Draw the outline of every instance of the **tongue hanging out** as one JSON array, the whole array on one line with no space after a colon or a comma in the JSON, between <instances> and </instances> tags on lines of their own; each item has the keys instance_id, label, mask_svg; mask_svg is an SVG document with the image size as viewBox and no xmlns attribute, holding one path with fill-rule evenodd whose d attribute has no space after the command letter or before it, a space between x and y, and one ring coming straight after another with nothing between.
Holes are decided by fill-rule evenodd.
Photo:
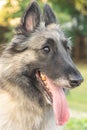
<instances>
[{"instance_id":1,"label":"tongue hanging out","mask_svg":"<svg viewBox=\"0 0 87 130\"><path fill-rule=\"evenodd\" d=\"M68 121L69 117L69 111L66 99L65 95L63 91L62 86L55 85L51 79L50 80L47 76L43 77L45 76L42 76L42 79L45 83L47 87L48 88L49 88L50 93L51 91L53 102L53 108L56 121L56 124L59 125L63 125Z\"/></svg>"}]
</instances>

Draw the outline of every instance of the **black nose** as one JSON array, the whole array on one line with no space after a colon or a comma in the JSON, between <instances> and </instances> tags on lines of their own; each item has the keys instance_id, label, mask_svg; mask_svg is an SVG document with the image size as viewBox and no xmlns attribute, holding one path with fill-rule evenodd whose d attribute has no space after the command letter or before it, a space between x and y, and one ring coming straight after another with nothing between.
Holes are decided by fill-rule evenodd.
<instances>
[{"instance_id":1,"label":"black nose","mask_svg":"<svg viewBox=\"0 0 87 130\"><path fill-rule=\"evenodd\" d=\"M72 87L76 87L80 85L83 81L83 80L82 76L78 77L71 77L69 81L71 86Z\"/></svg>"}]
</instances>

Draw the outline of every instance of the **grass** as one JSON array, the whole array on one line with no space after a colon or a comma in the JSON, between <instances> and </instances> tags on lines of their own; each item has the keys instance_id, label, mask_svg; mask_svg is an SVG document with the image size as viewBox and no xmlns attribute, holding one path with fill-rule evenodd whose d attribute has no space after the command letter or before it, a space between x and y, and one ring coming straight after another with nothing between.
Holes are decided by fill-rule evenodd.
<instances>
[{"instance_id":1,"label":"grass","mask_svg":"<svg viewBox=\"0 0 87 130\"><path fill-rule=\"evenodd\" d=\"M84 79L84 81L81 86L71 90L67 97L69 104L70 108L77 110L83 111L87 111L87 64L83 64L79 63L81 64L77 64L77 66L81 73Z\"/></svg>"},{"instance_id":2,"label":"grass","mask_svg":"<svg viewBox=\"0 0 87 130\"><path fill-rule=\"evenodd\" d=\"M72 118L67 124L65 128L65 130L87 130L87 119L78 119Z\"/></svg>"}]
</instances>

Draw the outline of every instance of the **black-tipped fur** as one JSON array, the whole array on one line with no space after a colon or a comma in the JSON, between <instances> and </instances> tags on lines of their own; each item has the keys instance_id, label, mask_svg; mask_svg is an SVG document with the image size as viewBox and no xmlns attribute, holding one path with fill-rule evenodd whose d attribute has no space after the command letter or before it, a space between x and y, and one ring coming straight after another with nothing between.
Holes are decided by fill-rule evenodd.
<instances>
[{"instance_id":1,"label":"black-tipped fur","mask_svg":"<svg viewBox=\"0 0 87 130\"><path fill-rule=\"evenodd\" d=\"M56 20L56 19L55 15L52 10L48 4L45 4L44 9L44 18L45 24L46 26L50 24L58 22Z\"/></svg>"},{"instance_id":2,"label":"black-tipped fur","mask_svg":"<svg viewBox=\"0 0 87 130\"><path fill-rule=\"evenodd\" d=\"M29 5L23 15L21 19L21 21L20 25L16 27L17 34L26 34L26 36L28 32L28 34L32 32L39 26L41 19L41 12L39 7L36 1L35 1L30 4Z\"/></svg>"}]
</instances>

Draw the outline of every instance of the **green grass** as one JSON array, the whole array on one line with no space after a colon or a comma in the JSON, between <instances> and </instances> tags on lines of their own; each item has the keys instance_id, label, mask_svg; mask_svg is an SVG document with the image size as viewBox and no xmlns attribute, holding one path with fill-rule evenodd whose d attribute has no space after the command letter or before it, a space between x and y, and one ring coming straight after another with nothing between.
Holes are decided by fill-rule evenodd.
<instances>
[{"instance_id":1,"label":"green grass","mask_svg":"<svg viewBox=\"0 0 87 130\"><path fill-rule=\"evenodd\" d=\"M81 64L77 64L77 66L81 73L84 79L84 81L81 86L78 87L74 89L70 90L70 92L67 97L69 104L70 108L77 110L83 111L87 111L87 64L83 64L79 63Z\"/></svg>"},{"instance_id":2,"label":"green grass","mask_svg":"<svg viewBox=\"0 0 87 130\"><path fill-rule=\"evenodd\" d=\"M72 118L67 124L65 127L65 130L87 130L87 119L78 119Z\"/></svg>"}]
</instances>

